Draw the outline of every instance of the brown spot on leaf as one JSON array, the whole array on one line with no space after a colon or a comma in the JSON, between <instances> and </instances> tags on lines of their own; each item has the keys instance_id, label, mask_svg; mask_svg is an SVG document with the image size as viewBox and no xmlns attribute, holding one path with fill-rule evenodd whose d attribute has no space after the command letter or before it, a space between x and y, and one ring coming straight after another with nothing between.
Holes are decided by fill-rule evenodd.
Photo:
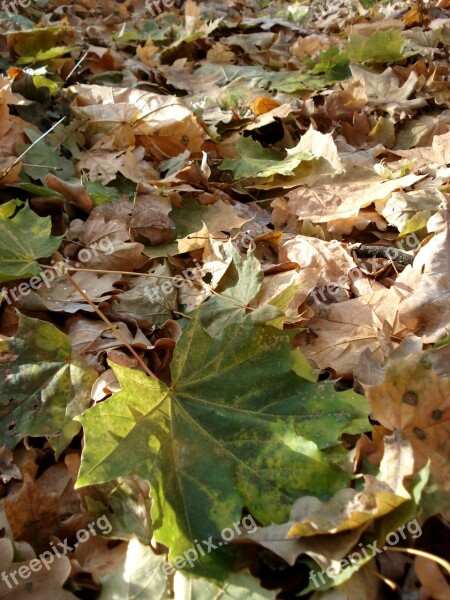
<instances>
[{"instance_id":1,"label":"brown spot on leaf","mask_svg":"<svg viewBox=\"0 0 450 600\"><path fill-rule=\"evenodd\" d=\"M413 406L416 406L418 403L418 396L416 392L410 391L406 391L403 395L402 399L403 403Z\"/></svg>"}]
</instances>

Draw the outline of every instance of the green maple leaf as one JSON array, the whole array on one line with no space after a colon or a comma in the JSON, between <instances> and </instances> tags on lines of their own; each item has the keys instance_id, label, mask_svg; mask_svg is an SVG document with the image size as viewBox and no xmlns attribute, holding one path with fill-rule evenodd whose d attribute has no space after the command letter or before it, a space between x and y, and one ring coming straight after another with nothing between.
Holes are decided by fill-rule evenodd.
<instances>
[{"instance_id":1,"label":"green maple leaf","mask_svg":"<svg viewBox=\"0 0 450 600\"><path fill-rule=\"evenodd\" d=\"M84 426L85 444L77 486L105 482L134 471L152 484L154 533L156 539L171 548L171 559L193 545L193 540L214 536L240 518L243 507L247 507L257 519L264 523L285 521L294 500L305 494L326 498L348 483L350 476L328 460L326 450L336 445L342 432L368 429L366 401L350 392L336 393L329 383L315 384L300 378L289 367L292 333L246 321L227 327L220 336L212 338L203 330L198 314L183 333L177 344L172 365L172 382L170 387L137 371L112 365L123 389L106 401L98 404L78 418ZM198 561L197 568L211 576L219 561L217 551L212 560L207 556Z\"/></svg>"},{"instance_id":2,"label":"green maple leaf","mask_svg":"<svg viewBox=\"0 0 450 600\"><path fill-rule=\"evenodd\" d=\"M234 248L231 240L223 245L222 253L225 259L233 259L215 291L221 296L211 296L202 308L201 315L202 324L210 334L214 335L221 332L226 326L244 319L246 315L246 308L259 292L264 276L258 260L250 253L244 261Z\"/></svg>"},{"instance_id":3,"label":"green maple leaf","mask_svg":"<svg viewBox=\"0 0 450 600\"><path fill-rule=\"evenodd\" d=\"M0 391L0 445L13 447L26 436L47 436L58 457L80 429L80 424L72 419L86 410L90 402L90 390L96 378L96 373L79 360L71 360L71 343L69 338L50 323L20 315L19 328L16 336L7 340L0 341L0 377L2 384Z\"/></svg>"},{"instance_id":4,"label":"green maple leaf","mask_svg":"<svg viewBox=\"0 0 450 600\"><path fill-rule=\"evenodd\" d=\"M51 217L39 217L26 203L12 219L10 210L0 212L0 281L6 281L38 275L42 270L36 259L49 256L58 249L63 236L59 237L51 237Z\"/></svg>"},{"instance_id":5,"label":"green maple leaf","mask_svg":"<svg viewBox=\"0 0 450 600\"><path fill-rule=\"evenodd\" d=\"M356 34L351 35L346 50L349 57L352 62L361 63L372 63L376 62L385 63L403 59L403 52L404 41L400 30L377 30L367 37Z\"/></svg>"}]
</instances>

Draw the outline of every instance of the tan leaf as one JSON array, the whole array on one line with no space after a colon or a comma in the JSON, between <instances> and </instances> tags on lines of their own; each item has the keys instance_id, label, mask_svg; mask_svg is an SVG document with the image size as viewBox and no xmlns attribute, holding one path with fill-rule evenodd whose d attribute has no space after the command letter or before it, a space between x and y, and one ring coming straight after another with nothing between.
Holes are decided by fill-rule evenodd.
<instances>
[{"instance_id":1,"label":"tan leaf","mask_svg":"<svg viewBox=\"0 0 450 600\"><path fill-rule=\"evenodd\" d=\"M372 71L367 70L357 65L352 65L351 69L354 79L363 81L370 105L383 110L389 113L391 117L405 118L427 104L426 98L409 98L414 91L417 83L418 77L415 72L411 72L408 79L403 86L399 86L399 81L390 66L383 73L379 75Z\"/></svg>"},{"instance_id":2,"label":"tan leaf","mask_svg":"<svg viewBox=\"0 0 450 600\"><path fill-rule=\"evenodd\" d=\"M411 442L414 453L416 470L422 468L429 458L431 462L431 472L441 488L450 491L450 470L449 466L450 448L448 435L450 415L450 374L439 375L442 364L447 365L450 357L450 348L447 346L440 349L416 353L401 359L388 361L383 382L376 385L365 385L364 388L372 409L373 417L389 430L398 430Z\"/></svg>"},{"instance_id":3,"label":"tan leaf","mask_svg":"<svg viewBox=\"0 0 450 600\"><path fill-rule=\"evenodd\" d=\"M411 186L424 177L412 174L396 179L386 181L372 173L365 168L356 168L341 176L336 178L322 185L314 185L310 187L301 187L291 191L287 194L288 200L288 210L303 220L310 220L315 223L326 222L354 216L358 214L360 210L378 200L382 200L389 197L391 193L398 189Z\"/></svg>"},{"instance_id":4,"label":"tan leaf","mask_svg":"<svg viewBox=\"0 0 450 600\"><path fill-rule=\"evenodd\" d=\"M288 538L297 537L310 537L319 534L336 533L351 529L356 529L376 518L388 513L411 497L406 492L406 496L397 495L388 484L368 475L364 475L366 484L363 490L359 492L353 489L343 489L338 492L327 502L323 502L314 497L303 497L296 501L292 510L291 518L294 514L294 522L288 532Z\"/></svg>"},{"instance_id":5,"label":"tan leaf","mask_svg":"<svg viewBox=\"0 0 450 600\"><path fill-rule=\"evenodd\" d=\"M131 271L144 265L148 259L140 254L144 248L142 244L131 241L126 219L114 219L107 221L102 213L93 211L84 225L76 220L72 221L67 236L74 241L78 239L81 244L89 253L89 259L83 262L83 267L96 268L103 270Z\"/></svg>"},{"instance_id":6,"label":"tan leaf","mask_svg":"<svg viewBox=\"0 0 450 600\"><path fill-rule=\"evenodd\" d=\"M348 287L348 273L357 266L350 255L338 241L334 240L329 242L312 237L302 236L295 236L293 239L287 242L280 248L279 257L279 262L290 261L296 263L303 269L310 268L319 269L320 276L316 285L323 286L332 283L339 283L343 287Z\"/></svg>"},{"instance_id":7,"label":"tan leaf","mask_svg":"<svg viewBox=\"0 0 450 600\"><path fill-rule=\"evenodd\" d=\"M11 540L4 538L0 540L0 567L4 576L0 582L0 598L6 598L6 600L48 600L49 596L53 600L76 600L77 597L67 590L61 588L69 576L71 571L70 560L65 556L54 556L54 560L49 565L39 559L33 558L29 560L13 563L14 551ZM21 578L18 574L19 568L25 576ZM13 581L17 581L18 585Z\"/></svg>"},{"instance_id":8,"label":"tan leaf","mask_svg":"<svg viewBox=\"0 0 450 600\"><path fill-rule=\"evenodd\" d=\"M404 300L400 306L400 320L412 331L422 336L425 342L435 342L450 335L450 264L448 258L450 254L450 236L448 216L447 211L443 211L433 217L435 223L440 217L439 229L432 239L422 248L416 256L413 265L414 269L422 275L418 287L412 295Z\"/></svg>"}]
</instances>

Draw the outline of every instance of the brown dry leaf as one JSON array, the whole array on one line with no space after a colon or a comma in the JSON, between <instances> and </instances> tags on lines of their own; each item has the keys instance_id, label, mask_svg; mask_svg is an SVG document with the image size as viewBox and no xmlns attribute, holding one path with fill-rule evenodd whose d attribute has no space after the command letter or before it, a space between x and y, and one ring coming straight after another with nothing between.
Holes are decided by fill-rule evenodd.
<instances>
[{"instance_id":1,"label":"brown dry leaf","mask_svg":"<svg viewBox=\"0 0 450 600\"><path fill-rule=\"evenodd\" d=\"M71 576L77 579L77 574L82 579L89 573L96 584L100 584L102 577L118 570L120 566L124 561L127 549L127 543L123 542L117 544L111 545L111 541L103 537L91 535L84 543L78 545L75 551L69 555L72 568Z\"/></svg>"},{"instance_id":2,"label":"brown dry leaf","mask_svg":"<svg viewBox=\"0 0 450 600\"><path fill-rule=\"evenodd\" d=\"M432 145L408 150L395 150L395 153L403 157L414 161L415 167L438 165L441 166L450 164L450 131L442 135L433 136Z\"/></svg>"},{"instance_id":3,"label":"brown dry leaf","mask_svg":"<svg viewBox=\"0 0 450 600\"><path fill-rule=\"evenodd\" d=\"M430 458L431 464L431 471L439 487L450 492L450 470L449 466L450 450L448 436L450 413L450 376L447 372L441 376L442 365L447 365L450 357L450 346L439 349L417 353L398 360L391 359L387 362L384 381L376 385L363 385L372 410L373 417L388 429L398 431L409 440L413 447L416 470L421 469Z\"/></svg>"},{"instance_id":4,"label":"brown dry leaf","mask_svg":"<svg viewBox=\"0 0 450 600\"><path fill-rule=\"evenodd\" d=\"M313 317L313 313L309 314L309 310L305 303L310 292L316 287L320 272L319 268L303 268L300 272L292 271L283 272L265 276L257 300L257 306L263 306L267 304L278 295L291 286L295 286L296 291L285 312L286 318L291 322L299 322L309 317Z\"/></svg>"},{"instance_id":5,"label":"brown dry leaf","mask_svg":"<svg viewBox=\"0 0 450 600\"><path fill-rule=\"evenodd\" d=\"M450 131L450 111L446 110L436 115L421 115L405 124L397 135L397 149L408 149L417 146L431 146L434 138Z\"/></svg>"},{"instance_id":6,"label":"brown dry leaf","mask_svg":"<svg viewBox=\"0 0 450 600\"><path fill-rule=\"evenodd\" d=\"M11 479L22 480L22 476L20 470L14 462L13 463L14 458L12 450L4 447L0 448L0 480L4 483L8 483Z\"/></svg>"},{"instance_id":7,"label":"brown dry leaf","mask_svg":"<svg viewBox=\"0 0 450 600\"><path fill-rule=\"evenodd\" d=\"M315 223L327 222L350 217L357 215L361 209L368 206L374 202L388 198L393 191L410 186L425 177L413 174L396 179L387 181L364 168L356 168L342 176L329 180L325 184L301 187L291 191L287 194L288 202L288 210L302 220L309 220Z\"/></svg>"},{"instance_id":8,"label":"brown dry leaf","mask_svg":"<svg viewBox=\"0 0 450 600\"><path fill-rule=\"evenodd\" d=\"M142 236L149 239L152 245L158 245L169 241L173 229L175 229L175 224L168 216L172 208L172 206L169 198L153 194L139 194L134 204L132 215L129 226L134 234Z\"/></svg>"},{"instance_id":9,"label":"brown dry leaf","mask_svg":"<svg viewBox=\"0 0 450 600\"><path fill-rule=\"evenodd\" d=\"M65 197L70 202L88 214L92 211L93 203L84 185L71 183L62 180L51 173L50 173L45 177L45 182L48 187L56 191Z\"/></svg>"},{"instance_id":10,"label":"brown dry leaf","mask_svg":"<svg viewBox=\"0 0 450 600\"><path fill-rule=\"evenodd\" d=\"M10 114L4 93L0 91L0 157L4 158L16 155L15 149L17 144L26 142L26 137L23 130L24 128L24 121L18 117Z\"/></svg>"},{"instance_id":11,"label":"brown dry leaf","mask_svg":"<svg viewBox=\"0 0 450 600\"><path fill-rule=\"evenodd\" d=\"M123 347L123 342L111 330L106 324L101 321L93 320L78 316L70 318L67 322L67 334L71 340L74 354L81 354L86 353L96 355L101 352L107 351ZM117 322L115 326L122 338L126 340L129 344L136 348L144 350L154 347L139 328L134 336L124 322Z\"/></svg>"},{"instance_id":12,"label":"brown dry leaf","mask_svg":"<svg viewBox=\"0 0 450 600\"><path fill-rule=\"evenodd\" d=\"M381 75L356 65L351 65L352 74L355 80L360 80L364 83L369 105L385 111L393 118L399 119L415 113L421 107L426 106L427 102L424 98L409 98L413 93L418 81L418 77L416 73L412 71L409 76L408 80L401 86L391 67L388 67Z\"/></svg>"},{"instance_id":13,"label":"brown dry leaf","mask_svg":"<svg viewBox=\"0 0 450 600\"><path fill-rule=\"evenodd\" d=\"M426 343L435 342L450 335L450 264L448 258L450 254L450 224L448 218L448 209L438 213L429 220L428 227L429 231L436 231L434 236L419 252L416 256L413 265L415 271L422 274L419 285L413 294L404 300L400 306L400 321L412 331L420 335Z\"/></svg>"},{"instance_id":14,"label":"brown dry leaf","mask_svg":"<svg viewBox=\"0 0 450 600\"><path fill-rule=\"evenodd\" d=\"M356 112L359 112L366 104L368 99L365 90L364 83L359 80L343 83L343 90L337 90L325 98L325 108L329 117L335 121L352 121Z\"/></svg>"},{"instance_id":15,"label":"brown dry leaf","mask_svg":"<svg viewBox=\"0 0 450 600\"><path fill-rule=\"evenodd\" d=\"M303 236L296 236L281 246L279 253L279 262L289 261L296 263L303 269L307 269L311 268L319 270L319 278L317 282L317 286L323 286L331 283L338 284L342 287L348 287L348 272L357 267L353 259L339 242L335 240L326 241L311 237Z\"/></svg>"},{"instance_id":16,"label":"brown dry leaf","mask_svg":"<svg viewBox=\"0 0 450 600\"><path fill-rule=\"evenodd\" d=\"M47 600L51 598L55 600L76 600L77 597L67 590L63 590L62 586L68 578L71 572L70 560L65 556L55 557L52 563L48 565L36 558L19 562L13 562L14 548L10 539L0 539L0 570L7 576L0 581L0 598L6 598L6 600ZM26 578L19 577L17 572L21 567ZM14 583L14 577L18 583L17 587ZM10 574L15 572L15 576Z\"/></svg>"},{"instance_id":17,"label":"brown dry leaf","mask_svg":"<svg viewBox=\"0 0 450 600\"><path fill-rule=\"evenodd\" d=\"M9 495L4 501L4 509L13 534L14 539L28 541L37 552L45 549L51 535L56 531L60 530L59 497L57 493L44 494L37 486L33 476L28 472L24 472L22 485L18 492Z\"/></svg>"},{"instance_id":18,"label":"brown dry leaf","mask_svg":"<svg viewBox=\"0 0 450 600\"><path fill-rule=\"evenodd\" d=\"M353 371L358 364L364 351L368 349L373 353L373 357L377 362L382 363L384 357L382 349L382 343L385 336L375 325L373 311L365 301L359 298L355 298L350 300L329 305L321 305L320 312L308 322L308 330L299 334L299 346L303 354L319 369L331 368L337 377L352 377Z\"/></svg>"},{"instance_id":19,"label":"brown dry leaf","mask_svg":"<svg viewBox=\"0 0 450 600\"><path fill-rule=\"evenodd\" d=\"M89 261L83 262L83 267L88 267L94 269L124 271L131 271L144 265L148 259L140 254L144 248L142 244L130 241L130 235L127 225L127 221L123 219L114 219L107 221L102 214L93 212L86 221L84 225L77 220L73 220L66 235L71 241L79 241L81 245L89 251L90 255ZM91 246L96 252L88 250Z\"/></svg>"},{"instance_id":20,"label":"brown dry leaf","mask_svg":"<svg viewBox=\"0 0 450 600\"><path fill-rule=\"evenodd\" d=\"M81 310L94 313L94 309L88 304L84 298L68 280L64 275L50 282L44 284L35 292L29 290L28 294L19 296L19 299L26 310L43 310L47 309L51 311L73 313ZM105 301L118 292L113 286L121 277L115 273L99 275L91 272L77 272L72 274L72 278L77 285L84 291L91 301L95 304Z\"/></svg>"},{"instance_id":21,"label":"brown dry leaf","mask_svg":"<svg viewBox=\"0 0 450 600\"><path fill-rule=\"evenodd\" d=\"M422 556L416 556L414 562L414 568L418 578L423 587L423 591L426 593L428 598L432 598L434 600L448 600L450 597L450 585L443 574L437 563L430 559Z\"/></svg>"},{"instance_id":22,"label":"brown dry leaf","mask_svg":"<svg viewBox=\"0 0 450 600\"><path fill-rule=\"evenodd\" d=\"M113 132L117 125L124 123L130 124L137 139L137 145L143 144L146 148L146 142L151 142L152 137L158 138L160 145L172 138L172 142L176 142L168 156L176 156L187 148L192 152L199 152L205 140L208 136L190 109L186 107L180 99L174 96L164 96L137 89L115 88L104 86L77 84L69 88L71 92L77 94L73 110L76 116L83 120L88 120L87 138L93 141Z\"/></svg>"},{"instance_id":23,"label":"brown dry leaf","mask_svg":"<svg viewBox=\"0 0 450 600\"><path fill-rule=\"evenodd\" d=\"M77 169L79 173L87 172L91 181L99 181L105 185L114 180L118 173L137 183L144 181L158 179L158 173L150 163L144 160L145 150L141 147L111 152L103 149L99 150L94 149L81 152L81 157L77 165Z\"/></svg>"}]
</instances>

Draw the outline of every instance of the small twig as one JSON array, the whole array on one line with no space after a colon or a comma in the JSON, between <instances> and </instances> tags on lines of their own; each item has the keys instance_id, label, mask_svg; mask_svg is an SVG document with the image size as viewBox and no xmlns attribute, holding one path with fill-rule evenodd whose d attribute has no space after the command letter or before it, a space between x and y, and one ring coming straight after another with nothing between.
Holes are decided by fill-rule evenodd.
<instances>
[{"instance_id":1,"label":"small twig","mask_svg":"<svg viewBox=\"0 0 450 600\"><path fill-rule=\"evenodd\" d=\"M1 175L0 180L4 178L12 169L16 164L20 162L23 157L39 142L44 138L54 129L67 118L64 116L52 126L49 130L45 132L30 145L26 149L22 154L18 156L6 171Z\"/></svg>"},{"instance_id":2,"label":"small twig","mask_svg":"<svg viewBox=\"0 0 450 600\"><path fill-rule=\"evenodd\" d=\"M414 257L393 247L370 245L366 245L358 243L348 245L348 250L355 252L359 258L383 258L397 263L404 266L413 264Z\"/></svg>"},{"instance_id":3,"label":"small twig","mask_svg":"<svg viewBox=\"0 0 450 600\"><path fill-rule=\"evenodd\" d=\"M157 378L142 359L114 325L98 308L67 272L65 276L69 282L77 291L97 314L109 327L120 342L124 344L141 366L144 370L146 374L153 378Z\"/></svg>"}]
</instances>

